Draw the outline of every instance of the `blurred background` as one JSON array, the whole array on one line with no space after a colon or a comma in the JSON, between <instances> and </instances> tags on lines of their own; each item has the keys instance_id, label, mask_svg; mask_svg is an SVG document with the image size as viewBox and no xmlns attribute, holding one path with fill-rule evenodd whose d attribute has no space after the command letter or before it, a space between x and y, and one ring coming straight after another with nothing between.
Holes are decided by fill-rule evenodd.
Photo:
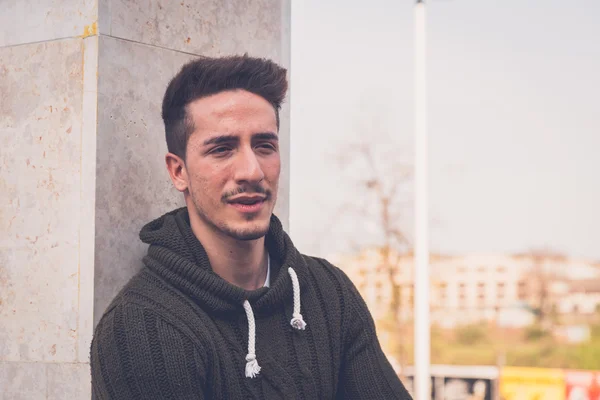
<instances>
[{"instance_id":1,"label":"blurred background","mask_svg":"<svg viewBox=\"0 0 600 400\"><path fill-rule=\"evenodd\" d=\"M429 146L429 199L432 387L436 398L600 399L600 180L600 114L598 110L600 81L600 3L596 1L535 1L427 0L427 115ZM332 259L351 276L375 317L383 347L400 374L411 384L414 336L414 3L409 1L306 1L292 3L292 86L290 220L292 236L302 251ZM501 387L494 381L504 373Z\"/></svg>"},{"instance_id":2,"label":"blurred background","mask_svg":"<svg viewBox=\"0 0 600 400\"><path fill-rule=\"evenodd\" d=\"M431 393L417 398L443 400L600 400L600 156L600 0L430 0L426 2L426 63L428 161L426 182L416 182L415 143L415 0L214 0L169 2L158 0L0 0L0 399L90 399L89 344L96 321L119 289L140 267L145 248L137 238L141 225L183 203L172 187L162 160L166 150L159 107L167 82L184 63L200 55L248 54L268 57L290 69L290 95L281 113L282 174L277 212L301 252L330 259L350 276L371 310L384 351L411 392L415 381L415 184L426 184L428 221Z\"/></svg>"}]
</instances>

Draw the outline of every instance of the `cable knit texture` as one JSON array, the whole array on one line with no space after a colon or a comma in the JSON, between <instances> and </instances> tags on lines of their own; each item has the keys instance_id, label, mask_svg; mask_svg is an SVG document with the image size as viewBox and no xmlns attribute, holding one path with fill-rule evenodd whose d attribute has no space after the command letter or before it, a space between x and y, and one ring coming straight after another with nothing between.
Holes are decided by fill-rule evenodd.
<instances>
[{"instance_id":1,"label":"cable knit texture","mask_svg":"<svg viewBox=\"0 0 600 400\"><path fill-rule=\"evenodd\" d=\"M302 255L297 251L276 217L272 217L266 243L271 259L271 285L254 291L246 291L225 281L212 271L206 252L191 231L187 209L183 208L167 214L145 226L140 233L141 240L150 245L142 269L121 291L107 309L95 330L91 348L91 367L94 398L99 400L164 399L411 399L385 357L376 336L373 320L356 288L342 271L324 260ZM244 302L251 304L255 323L255 356L260 368L254 378L247 378L249 328ZM289 271L290 266L296 275L301 296L301 316L294 308L292 276Z\"/></svg>"}]
</instances>

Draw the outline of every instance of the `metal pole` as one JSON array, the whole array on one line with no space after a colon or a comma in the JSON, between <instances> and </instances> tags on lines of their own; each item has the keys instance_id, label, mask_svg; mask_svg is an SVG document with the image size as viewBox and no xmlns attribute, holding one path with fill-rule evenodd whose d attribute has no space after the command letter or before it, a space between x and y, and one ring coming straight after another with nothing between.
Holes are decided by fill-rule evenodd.
<instances>
[{"instance_id":1,"label":"metal pole","mask_svg":"<svg viewBox=\"0 0 600 400\"><path fill-rule=\"evenodd\" d=\"M425 17L425 4L423 0L417 0L415 8L415 149L415 275L414 289L415 307L414 311L415 321L414 330L415 350L414 354L415 368L414 384L415 394L415 400L430 400L431 389L430 370L430 308L429 297L430 287L429 270L428 215L427 133L426 124L426 40Z\"/></svg>"}]
</instances>

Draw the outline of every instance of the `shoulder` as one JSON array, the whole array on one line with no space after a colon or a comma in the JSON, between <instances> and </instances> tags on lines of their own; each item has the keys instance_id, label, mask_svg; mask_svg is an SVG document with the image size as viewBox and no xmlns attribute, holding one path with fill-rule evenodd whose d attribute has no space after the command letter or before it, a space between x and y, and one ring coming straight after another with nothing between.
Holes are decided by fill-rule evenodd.
<instances>
[{"instance_id":1,"label":"shoulder","mask_svg":"<svg viewBox=\"0 0 600 400\"><path fill-rule=\"evenodd\" d=\"M190 340L195 347L202 347L202 343L210 338L210 333L206 331L206 327L202 320L205 313L200 309L195 309L188 298L146 270L142 270L126 284L112 301L103 314L94 331L93 342L112 342L118 339L125 339L125 336L142 333L149 338L153 336L162 335L167 331L171 332L171 337L182 337Z\"/></svg>"},{"instance_id":2,"label":"shoulder","mask_svg":"<svg viewBox=\"0 0 600 400\"><path fill-rule=\"evenodd\" d=\"M341 315L345 315L352 314L357 307L362 308L366 308L363 300L355 285L344 271L327 260L323 258L308 256L303 256L306 261L309 279L309 286L321 293L322 298L330 307L334 304L338 305Z\"/></svg>"},{"instance_id":3,"label":"shoulder","mask_svg":"<svg viewBox=\"0 0 600 400\"><path fill-rule=\"evenodd\" d=\"M309 273L312 276L314 281L330 286L339 286L343 292L355 292L356 290L355 286L349 277L342 269L323 258L311 256L303 255L303 257L308 267Z\"/></svg>"},{"instance_id":4,"label":"shoulder","mask_svg":"<svg viewBox=\"0 0 600 400\"><path fill-rule=\"evenodd\" d=\"M308 256L304 256L307 260L308 268L311 273L318 277L313 283L329 286L329 289L336 289L336 291L350 313L358 312L361 314L365 314L370 318L370 314L364 300L355 285L350 278L344 271L327 260L322 258Z\"/></svg>"},{"instance_id":5,"label":"shoulder","mask_svg":"<svg viewBox=\"0 0 600 400\"><path fill-rule=\"evenodd\" d=\"M164 307L159 303L165 298L163 294L158 294L154 299L145 295L145 286L134 278L117 296L103 315L95 329L90 350L90 362L93 392L100 398L120 399L139 398L156 398L158 392L165 389L164 396L176 390L202 393L212 361L207 335L202 333L202 328L196 331L191 328L193 321L183 321L180 315L169 314L169 307ZM174 377L163 384L157 382L157 377ZM174 375L173 365L188 367Z\"/></svg>"}]
</instances>

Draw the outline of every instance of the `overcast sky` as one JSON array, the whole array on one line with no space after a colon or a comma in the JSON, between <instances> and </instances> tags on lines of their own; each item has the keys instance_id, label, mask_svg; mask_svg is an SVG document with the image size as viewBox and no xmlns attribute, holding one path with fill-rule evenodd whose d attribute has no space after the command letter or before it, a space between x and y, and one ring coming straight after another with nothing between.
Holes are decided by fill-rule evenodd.
<instances>
[{"instance_id":1,"label":"overcast sky","mask_svg":"<svg viewBox=\"0 0 600 400\"><path fill-rule=\"evenodd\" d=\"M427 3L428 95L428 116L430 147L431 251L459 254L474 252L516 252L547 245L575 257L600 259L600 51L600 0L431 0ZM291 87L292 120L290 221L292 238L302 252L323 256L350 251L349 241L367 243L374 236L363 224L337 223L335 216L344 203L360 203L363 194L351 181L363 172L358 168L342 171L333 156L345 153L345 145L356 140L374 142L410 161L413 143L413 0L306 0L293 2ZM404 214L413 213L408 206Z\"/></svg>"}]
</instances>

